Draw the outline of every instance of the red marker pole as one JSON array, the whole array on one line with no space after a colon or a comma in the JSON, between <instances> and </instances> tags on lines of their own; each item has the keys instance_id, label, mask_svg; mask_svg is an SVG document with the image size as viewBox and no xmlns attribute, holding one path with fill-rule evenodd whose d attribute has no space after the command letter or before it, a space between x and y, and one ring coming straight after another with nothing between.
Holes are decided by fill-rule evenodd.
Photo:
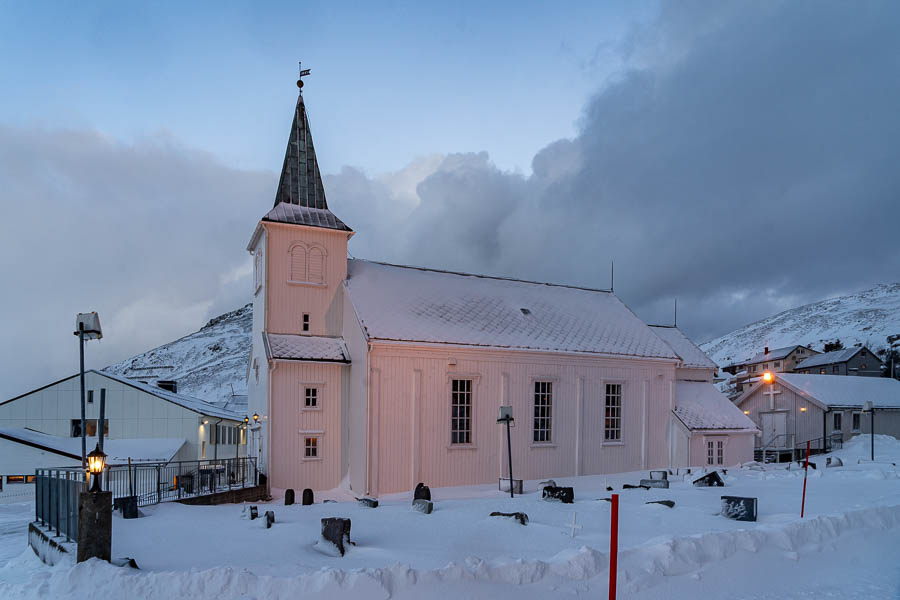
<instances>
[{"instance_id":1,"label":"red marker pole","mask_svg":"<svg viewBox=\"0 0 900 600\"><path fill-rule=\"evenodd\" d=\"M618 494L612 494L611 501L611 521L610 544L609 588L609 600L616 600L617 569L618 535L618 516L619 498Z\"/></svg>"},{"instance_id":2,"label":"red marker pole","mask_svg":"<svg viewBox=\"0 0 900 600\"><path fill-rule=\"evenodd\" d=\"M805 499L807 483L807 477L809 460L810 448L810 442L807 440L806 457L804 471L804 478L802 499L801 510L801 518L805 517L804 516L805 508Z\"/></svg>"}]
</instances>

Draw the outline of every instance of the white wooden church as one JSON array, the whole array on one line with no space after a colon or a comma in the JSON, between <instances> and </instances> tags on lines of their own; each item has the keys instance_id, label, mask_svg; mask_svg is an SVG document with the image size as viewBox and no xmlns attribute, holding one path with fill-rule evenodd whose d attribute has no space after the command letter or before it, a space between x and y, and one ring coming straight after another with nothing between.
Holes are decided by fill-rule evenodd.
<instances>
[{"instance_id":1,"label":"white wooden church","mask_svg":"<svg viewBox=\"0 0 900 600\"><path fill-rule=\"evenodd\" d=\"M649 327L610 291L348 259L347 245L354 232L328 209L302 94L298 97L274 207L259 220L247 246L254 259L252 347L248 372L249 412L260 417L251 429L249 454L257 456L274 494L286 488L325 490L343 486L357 495L376 495L412 489L420 480L434 487L495 482L507 469L505 429L496 423L500 405L511 405L516 424L512 431L513 476L524 480L694 465L731 465L752 459L755 425L711 384L715 365L676 328Z\"/></svg>"}]
</instances>

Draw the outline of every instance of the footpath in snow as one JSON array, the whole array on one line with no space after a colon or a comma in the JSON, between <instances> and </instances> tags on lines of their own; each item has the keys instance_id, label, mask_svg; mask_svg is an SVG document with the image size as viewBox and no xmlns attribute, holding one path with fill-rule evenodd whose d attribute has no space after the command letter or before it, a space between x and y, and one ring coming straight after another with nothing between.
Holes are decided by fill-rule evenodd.
<instances>
[{"instance_id":1,"label":"footpath in snow","mask_svg":"<svg viewBox=\"0 0 900 600\"><path fill-rule=\"evenodd\" d=\"M45 567L25 545L24 525L32 515L33 504L0 505L0 598L285 598L433 598L444 597L515 598L546 597L548 593L606 597L610 512L608 484L620 495L620 598L807 598L900 598L900 477L894 462L900 462L900 441L876 435L876 464L867 461L869 438L856 438L834 456L844 459L843 467L826 468L824 457L813 457L819 468L809 471L805 519L799 519L803 472L796 464L728 469L725 488L694 488L690 479L672 478L670 489L622 490L622 483L636 484L646 473L556 479L559 484L575 486L576 503L569 505L541 500L532 481L523 496L511 499L491 486L432 489L435 509L431 516L411 511L409 494L384 497L376 510L345 502L285 507L281 501L259 504L260 513L273 509L277 520L272 529L242 516L242 505L202 507L171 503L145 508L145 519L113 521L113 555L134 557L141 570L118 568L99 561ZM317 550L321 517L351 517L353 546L343 559ZM720 495L753 496L759 498L759 520L753 524L720 517ZM487 516L493 511L525 511L531 521L524 527L510 519ZM646 502L663 499L675 501L674 509ZM573 517L579 527L572 537Z\"/></svg>"}]
</instances>

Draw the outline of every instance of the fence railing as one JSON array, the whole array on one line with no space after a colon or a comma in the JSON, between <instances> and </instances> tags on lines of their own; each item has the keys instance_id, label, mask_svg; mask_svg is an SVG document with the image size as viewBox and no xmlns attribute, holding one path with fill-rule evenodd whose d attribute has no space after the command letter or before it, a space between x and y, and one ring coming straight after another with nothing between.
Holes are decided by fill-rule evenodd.
<instances>
[{"instance_id":1,"label":"fence railing","mask_svg":"<svg viewBox=\"0 0 900 600\"><path fill-rule=\"evenodd\" d=\"M85 474L80 468L76 469L65 468L63 469L37 469L35 480L35 521L54 530L57 536L64 535L69 542L77 539L78 517L78 501L79 495L85 488Z\"/></svg>"},{"instance_id":2,"label":"fence railing","mask_svg":"<svg viewBox=\"0 0 900 600\"><path fill-rule=\"evenodd\" d=\"M228 459L187 461L164 463L142 463L107 467L102 476L101 485L105 491L111 491L114 502L120 498L136 496L138 507L221 492L239 488L256 486L258 482L256 458L242 457ZM87 487L86 473L79 467L35 469L35 520L55 531L57 536L64 535L68 541L77 540L78 495Z\"/></svg>"}]
</instances>

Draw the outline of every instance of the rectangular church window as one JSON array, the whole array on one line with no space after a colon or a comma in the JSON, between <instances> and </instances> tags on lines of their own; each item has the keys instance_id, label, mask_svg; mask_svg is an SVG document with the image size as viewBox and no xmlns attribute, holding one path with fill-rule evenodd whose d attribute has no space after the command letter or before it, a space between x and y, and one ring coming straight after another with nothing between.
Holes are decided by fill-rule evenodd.
<instances>
[{"instance_id":1,"label":"rectangular church window","mask_svg":"<svg viewBox=\"0 0 900 600\"><path fill-rule=\"evenodd\" d=\"M472 398L472 379L452 379L451 384L451 445L463 445L472 443L472 424L471 420Z\"/></svg>"},{"instance_id":2,"label":"rectangular church window","mask_svg":"<svg viewBox=\"0 0 900 600\"><path fill-rule=\"evenodd\" d=\"M534 381L533 441L539 443L547 443L552 441L552 382L548 381Z\"/></svg>"},{"instance_id":3,"label":"rectangular church window","mask_svg":"<svg viewBox=\"0 0 900 600\"><path fill-rule=\"evenodd\" d=\"M305 398L304 402L305 408L318 408L318 392L317 388L313 387L306 387L304 396Z\"/></svg>"},{"instance_id":4,"label":"rectangular church window","mask_svg":"<svg viewBox=\"0 0 900 600\"><path fill-rule=\"evenodd\" d=\"M622 384L606 384L605 395L605 416L604 441L621 441L622 392Z\"/></svg>"},{"instance_id":5,"label":"rectangular church window","mask_svg":"<svg viewBox=\"0 0 900 600\"><path fill-rule=\"evenodd\" d=\"M304 458L311 459L319 457L318 450L318 437L305 437L304 446Z\"/></svg>"}]
</instances>

